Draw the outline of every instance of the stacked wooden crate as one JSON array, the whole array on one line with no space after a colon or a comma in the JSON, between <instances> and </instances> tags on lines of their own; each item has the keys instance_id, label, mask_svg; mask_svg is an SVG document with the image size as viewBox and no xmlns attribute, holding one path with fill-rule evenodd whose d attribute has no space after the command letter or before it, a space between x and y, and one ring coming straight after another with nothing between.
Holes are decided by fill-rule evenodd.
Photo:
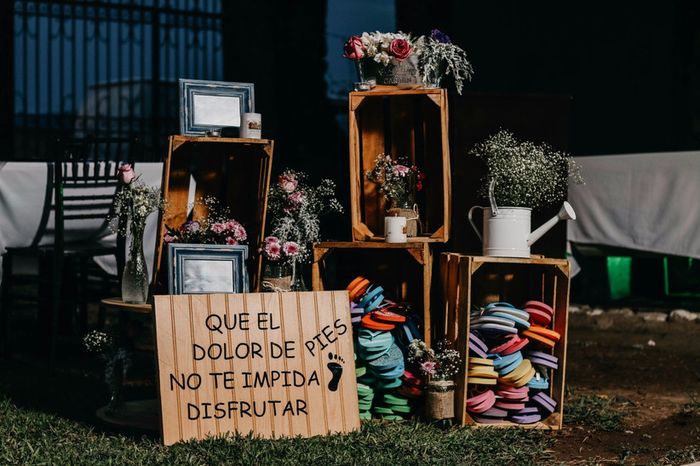
<instances>
[{"instance_id":1,"label":"stacked wooden crate","mask_svg":"<svg viewBox=\"0 0 700 466\"><path fill-rule=\"evenodd\" d=\"M352 226L352 241L315 244L312 284L314 290L345 287L354 273L365 275L386 287L392 288L394 299L408 300L415 306L422 306L424 340L431 343L431 293L433 258L436 249L448 241L451 217L451 192L447 93L445 89L422 89L400 90L393 86L378 86L371 91L353 92L349 95L350 194ZM426 175L425 189L419 193L417 201L422 227L418 236L408 238L408 243L392 244L384 242L384 216L388 207L376 184L367 180L366 173L374 167L376 159L379 154L386 154L395 159L404 158L421 169ZM332 257L333 266L327 264Z\"/></svg>"}]
</instances>

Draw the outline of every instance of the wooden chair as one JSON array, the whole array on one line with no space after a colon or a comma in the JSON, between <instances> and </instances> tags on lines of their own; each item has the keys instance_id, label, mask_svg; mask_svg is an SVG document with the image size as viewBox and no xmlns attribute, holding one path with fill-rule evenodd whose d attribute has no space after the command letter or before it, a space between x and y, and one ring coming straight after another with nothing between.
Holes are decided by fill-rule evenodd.
<instances>
[{"instance_id":1,"label":"wooden chair","mask_svg":"<svg viewBox=\"0 0 700 466\"><path fill-rule=\"evenodd\" d=\"M99 237L109 227L107 218L111 215L114 193L118 185L117 171L121 161L133 162L139 142L122 138L87 138L60 141L58 157L48 166L53 176L53 202L48 195L42 222L45 231L39 231L30 247L8 250L3 261L2 299L1 320L3 332L7 332L15 279L13 275L13 258L35 256L39 261L38 294L40 320L45 319L48 324L47 343L49 366L54 365L62 309L68 308L84 322L86 318L88 301L102 298L115 292L109 289L118 284L124 262L125 238L119 234L116 246L100 244ZM107 278L104 272L101 280L103 288L101 297L90 293L90 276L97 268L91 259L105 255L116 255L117 261L118 277ZM47 233L53 234L53 244L41 245L42 237ZM53 231L47 227L52 213L54 217ZM76 271L71 277L65 273L69 270ZM85 233L81 235L81 227Z\"/></svg>"}]
</instances>

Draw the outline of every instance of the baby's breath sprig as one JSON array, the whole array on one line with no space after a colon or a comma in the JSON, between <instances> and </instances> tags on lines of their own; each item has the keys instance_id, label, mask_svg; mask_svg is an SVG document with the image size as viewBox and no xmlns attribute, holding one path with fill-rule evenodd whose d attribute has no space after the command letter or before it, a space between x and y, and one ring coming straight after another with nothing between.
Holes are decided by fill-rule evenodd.
<instances>
[{"instance_id":1,"label":"baby's breath sprig","mask_svg":"<svg viewBox=\"0 0 700 466\"><path fill-rule=\"evenodd\" d=\"M527 141L520 141L510 131L502 130L473 147L469 154L483 159L486 163L487 173L482 182L480 193L484 198L488 198L489 184L495 181L494 195L497 205L505 207L526 207L537 209L557 204L566 198L569 179L578 184L583 183L579 165L565 152L555 150L547 144L537 144Z\"/></svg>"}]
</instances>

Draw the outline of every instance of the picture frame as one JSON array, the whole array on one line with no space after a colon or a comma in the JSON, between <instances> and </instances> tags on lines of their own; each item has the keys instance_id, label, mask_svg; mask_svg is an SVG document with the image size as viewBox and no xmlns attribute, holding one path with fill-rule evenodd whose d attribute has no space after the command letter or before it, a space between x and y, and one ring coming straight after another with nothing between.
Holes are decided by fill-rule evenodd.
<instances>
[{"instance_id":1,"label":"picture frame","mask_svg":"<svg viewBox=\"0 0 700 466\"><path fill-rule=\"evenodd\" d=\"M248 257L248 246L242 245L223 245L203 244L169 243L168 248L168 290L170 295L220 293L244 293L249 291L249 280L246 265L246 261Z\"/></svg>"},{"instance_id":2,"label":"picture frame","mask_svg":"<svg viewBox=\"0 0 700 466\"><path fill-rule=\"evenodd\" d=\"M179 79L180 99L180 131L183 136L204 136L210 130L219 130L225 127L240 127L242 113L255 112L254 84L250 83Z\"/></svg>"}]
</instances>

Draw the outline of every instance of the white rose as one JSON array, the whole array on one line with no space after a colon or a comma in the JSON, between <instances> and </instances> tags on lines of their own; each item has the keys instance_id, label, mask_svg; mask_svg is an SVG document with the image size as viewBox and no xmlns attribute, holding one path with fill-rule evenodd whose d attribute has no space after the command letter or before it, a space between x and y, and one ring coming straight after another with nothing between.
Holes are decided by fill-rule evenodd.
<instances>
[{"instance_id":1,"label":"white rose","mask_svg":"<svg viewBox=\"0 0 700 466\"><path fill-rule=\"evenodd\" d=\"M382 52L377 54L374 56L374 61L381 64L386 65L390 62L390 57L386 52Z\"/></svg>"}]
</instances>

